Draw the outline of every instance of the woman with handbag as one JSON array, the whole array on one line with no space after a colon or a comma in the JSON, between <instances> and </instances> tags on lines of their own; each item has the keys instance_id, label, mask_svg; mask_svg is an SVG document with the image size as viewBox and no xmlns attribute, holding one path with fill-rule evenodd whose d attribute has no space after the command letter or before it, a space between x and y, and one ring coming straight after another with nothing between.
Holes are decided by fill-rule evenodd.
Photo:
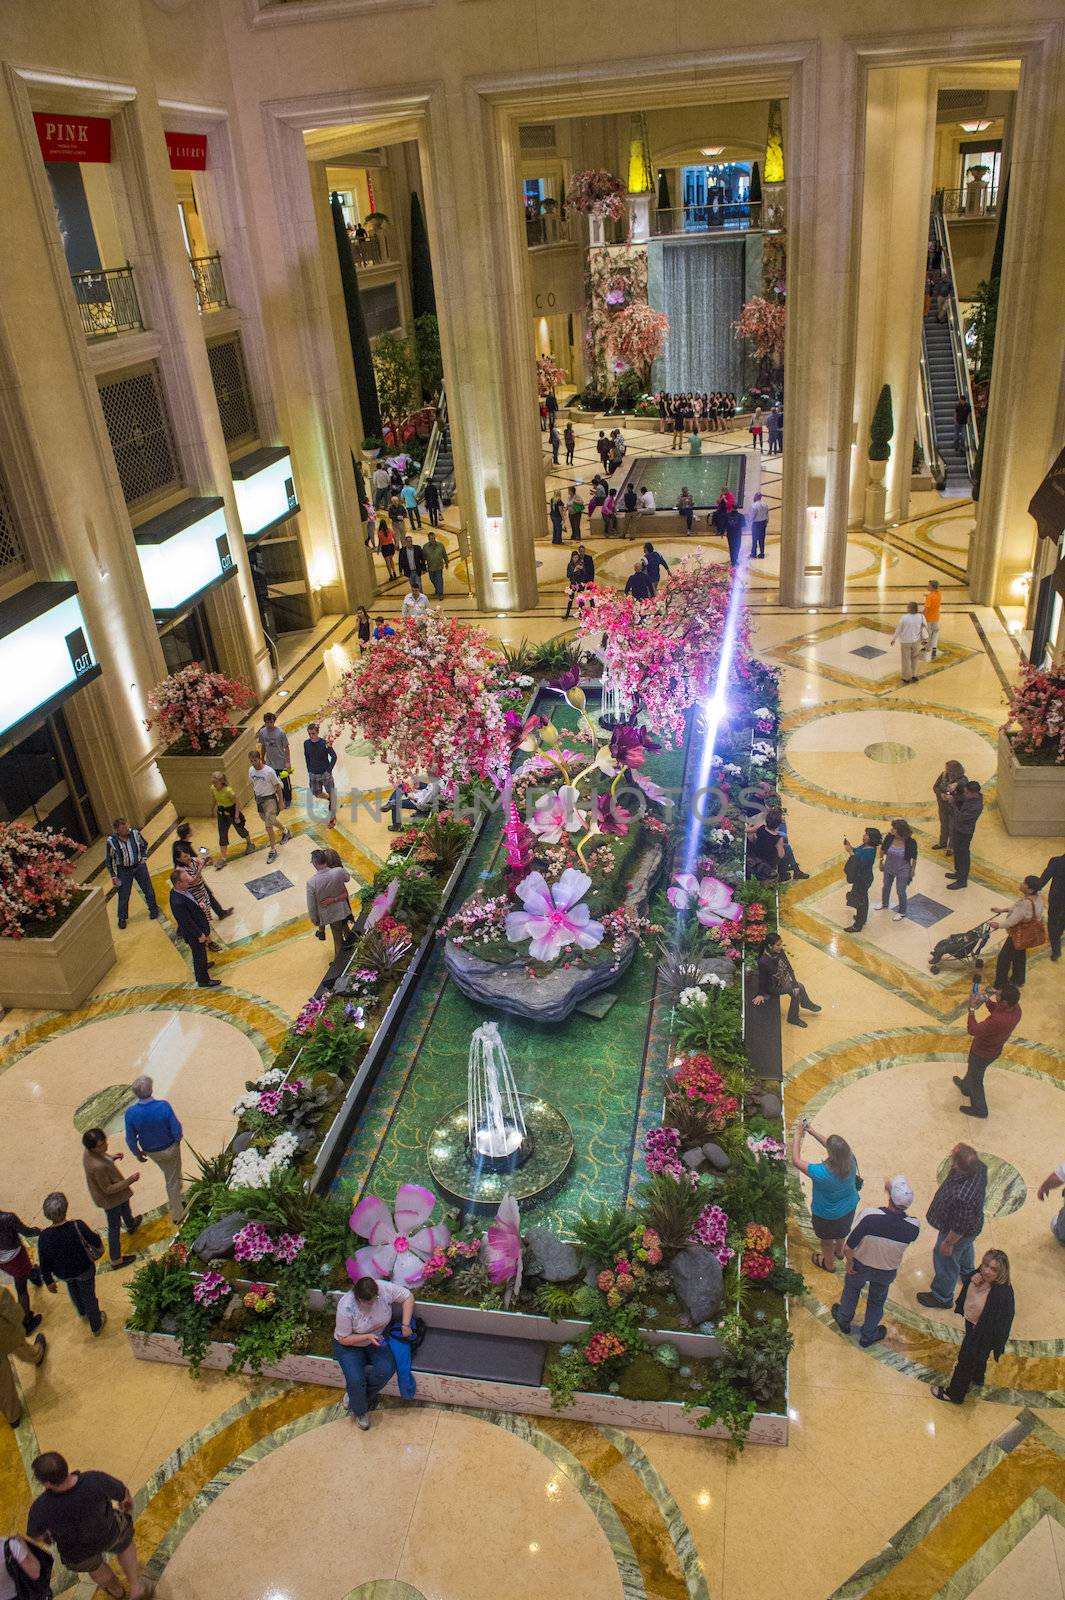
<instances>
[{"instance_id":1,"label":"woman with handbag","mask_svg":"<svg viewBox=\"0 0 1065 1600\"><path fill-rule=\"evenodd\" d=\"M991 908L993 917L1001 919L989 921L989 928L1007 930L1007 937L999 952L996 966L995 987L1000 988L1009 981L1022 988L1026 975L1026 956L1028 950L1038 948L1047 942L1044 901L1039 889L1039 878L1028 874L1020 885L1020 897L1008 908Z\"/></svg>"},{"instance_id":2,"label":"woman with handbag","mask_svg":"<svg viewBox=\"0 0 1065 1600\"><path fill-rule=\"evenodd\" d=\"M866 924L869 907L869 890L873 882L877 852L881 844L881 834L879 829L871 827L864 830L861 845L854 847L845 836L843 843L847 853L847 860L844 867L844 876L849 886L846 896L846 904L852 908L855 917L846 930L852 932L861 931Z\"/></svg>"},{"instance_id":3,"label":"woman with handbag","mask_svg":"<svg viewBox=\"0 0 1065 1600\"><path fill-rule=\"evenodd\" d=\"M98 1336L107 1320L99 1305L95 1290L96 1262L102 1258L104 1247L101 1238L84 1221L68 1219L68 1201L65 1194L55 1190L43 1201L42 1210L50 1225L42 1230L37 1241L39 1265L46 1290L57 1294L57 1280L64 1282L78 1315L88 1320L93 1336Z\"/></svg>"},{"instance_id":4,"label":"woman with handbag","mask_svg":"<svg viewBox=\"0 0 1065 1600\"><path fill-rule=\"evenodd\" d=\"M944 769L936 778L933 784L933 791L938 809L940 832L938 843L932 846L933 850L943 851L948 855L952 855L951 830L952 811L951 800L952 791L960 794L961 786L966 782L966 775L962 764L956 760L950 759L945 762Z\"/></svg>"},{"instance_id":5,"label":"woman with handbag","mask_svg":"<svg viewBox=\"0 0 1065 1600\"><path fill-rule=\"evenodd\" d=\"M993 1249L985 1253L976 1271L966 1276L954 1308L964 1319L964 1335L952 1376L946 1386L937 1383L930 1388L934 1398L961 1406L972 1384L983 1384L988 1359L993 1353L996 1360L1001 1359L1012 1327L1015 1311L1015 1297L1010 1281L1009 1257L1001 1250Z\"/></svg>"},{"instance_id":6,"label":"woman with handbag","mask_svg":"<svg viewBox=\"0 0 1065 1600\"><path fill-rule=\"evenodd\" d=\"M894 916L895 921L905 920L907 908L907 891L915 872L918 850L909 824L903 819L893 819L889 833L882 840L880 847L880 865L883 875L881 910L889 910L892 882L895 884L898 902L898 909Z\"/></svg>"},{"instance_id":7,"label":"woman with handbag","mask_svg":"<svg viewBox=\"0 0 1065 1600\"><path fill-rule=\"evenodd\" d=\"M121 1151L116 1158L108 1153L108 1140L105 1131L97 1127L88 1129L82 1136L84 1149L83 1162L87 1186L92 1199L105 1213L111 1266L116 1269L131 1265L135 1259L135 1255L122 1255L120 1247L121 1227L129 1234L135 1233L143 1220L140 1215L134 1216L131 1210L132 1186L141 1179L140 1171L132 1172L127 1178L118 1168L117 1161L123 1157Z\"/></svg>"},{"instance_id":8,"label":"woman with handbag","mask_svg":"<svg viewBox=\"0 0 1065 1600\"><path fill-rule=\"evenodd\" d=\"M823 1138L804 1118L800 1118L794 1127L791 1157L792 1164L812 1181L811 1218L814 1233L821 1246L821 1251L812 1255L813 1265L834 1274L837 1261L844 1260L844 1243L850 1232L859 1199L859 1191L863 1181L859 1176L857 1162L847 1141L835 1133ZM823 1147L827 1154L824 1162L808 1163L801 1158L801 1143L806 1132Z\"/></svg>"}]
</instances>

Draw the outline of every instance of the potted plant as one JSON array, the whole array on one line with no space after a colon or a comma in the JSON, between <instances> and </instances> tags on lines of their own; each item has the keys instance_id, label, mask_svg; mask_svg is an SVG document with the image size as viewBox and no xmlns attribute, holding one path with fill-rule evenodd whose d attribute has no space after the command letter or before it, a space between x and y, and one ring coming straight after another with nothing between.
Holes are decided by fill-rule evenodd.
<instances>
[{"instance_id":1,"label":"potted plant","mask_svg":"<svg viewBox=\"0 0 1065 1600\"><path fill-rule=\"evenodd\" d=\"M886 384L881 388L870 424L868 455L870 470L866 494L864 526L869 531L880 531L886 527L885 513L886 495L884 484L885 465L891 454L890 442L894 430L892 399L890 386Z\"/></svg>"},{"instance_id":2,"label":"potted plant","mask_svg":"<svg viewBox=\"0 0 1065 1600\"><path fill-rule=\"evenodd\" d=\"M116 960L103 891L81 885L75 877L73 862L83 847L68 837L20 822L0 823L0 1002L6 1007L71 1010L79 1006Z\"/></svg>"},{"instance_id":3,"label":"potted plant","mask_svg":"<svg viewBox=\"0 0 1065 1600\"><path fill-rule=\"evenodd\" d=\"M380 454L384 446L383 438L379 435L368 435L362 441L361 447L364 455L370 459L376 459Z\"/></svg>"},{"instance_id":4,"label":"potted plant","mask_svg":"<svg viewBox=\"0 0 1065 1600\"><path fill-rule=\"evenodd\" d=\"M605 244L605 222L608 218L616 222L626 214L626 189L620 179L605 169L588 169L573 173L565 200L569 208L589 218L591 245Z\"/></svg>"},{"instance_id":5,"label":"potted plant","mask_svg":"<svg viewBox=\"0 0 1065 1600\"><path fill-rule=\"evenodd\" d=\"M1009 696L1009 715L999 734L998 765L998 801L1003 823L1009 833L1016 836L1055 836L1060 833L1065 809L1065 665L1057 665L1043 671L1028 665L1018 686Z\"/></svg>"},{"instance_id":6,"label":"potted plant","mask_svg":"<svg viewBox=\"0 0 1065 1600\"><path fill-rule=\"evenodd\" d=\"M251 689L240 680L230 680L195 663L166 678L149 693L148 702L155 714L147 726L159 729L162 748L155 758L169 798L179 816L207 815L211 773L223 769L240 802L248 797L250 790L248 777L249 757L256 741L253 727L239 728L235 715L255 701Z\"/></svg>"}]
</instances>

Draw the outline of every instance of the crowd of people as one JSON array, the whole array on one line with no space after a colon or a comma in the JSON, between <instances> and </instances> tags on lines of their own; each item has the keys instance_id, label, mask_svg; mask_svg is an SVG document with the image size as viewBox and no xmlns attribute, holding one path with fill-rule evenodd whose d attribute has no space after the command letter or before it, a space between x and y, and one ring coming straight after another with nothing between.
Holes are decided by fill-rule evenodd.
<instances>
[{"instance_id":1,"label":"crowd of people","mask_svg":"<svg viewBox=\"0 0 1065 1600\"><path fill-rule=\"evenodd\" d=\"M691 433L719 432L728 431L737 412L737 401L734 393L717 391L711 393L659 391L654 397L659 415L658 432L673 434L672 448L681 449L685 436Z\"/></svg>"}]
</instances>

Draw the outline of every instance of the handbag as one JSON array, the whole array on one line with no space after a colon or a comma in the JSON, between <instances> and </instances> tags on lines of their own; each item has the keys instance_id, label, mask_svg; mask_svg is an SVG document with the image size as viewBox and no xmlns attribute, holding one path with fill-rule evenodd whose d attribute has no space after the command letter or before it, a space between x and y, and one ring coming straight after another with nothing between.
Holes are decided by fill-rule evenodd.
<instances>
[{"instance_id":1,"label":"handbag","mask_svg":"<svg viewBox=\"0 0 1065 1600\"><path fill-rule=\"evenodd\" d=\"M1013 948L1019 951L1033 950L1042 947L1047 941L1047 933L1043 921L1033 913L1028 920L1011 928L1010 937Z\"/></svg>"},{"instance_id":2,"label":"handbag","mask_svg":"<svg viewBox=\"0 0 1065 1600\"><path fill-rule=\"evenodd\" d=\"M74 1223L79 1239L86 1254L91 1262L95 1263L102 1259L104 1252L104 1247L102 1242L98 1245L93 1245L86 1236L79 1221Z\"/></svg>"}]
</instances>

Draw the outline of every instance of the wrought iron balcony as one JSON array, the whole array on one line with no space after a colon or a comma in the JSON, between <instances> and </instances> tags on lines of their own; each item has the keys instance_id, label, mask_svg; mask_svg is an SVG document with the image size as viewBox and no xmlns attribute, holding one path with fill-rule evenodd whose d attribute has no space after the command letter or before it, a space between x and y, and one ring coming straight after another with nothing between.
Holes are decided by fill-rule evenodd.
<instances>
[{"instance_id":1,"label":"wrought iron balcony","mask_svg":"<svg viewBox=\"0 0 1065 1600\"><path fill-rule=\"evenodd\" d=\"M228 307L229 303L219 253L190 259L190 265L200 314Z\"/></svg>"},{"instance_id":2,"label":"wrought iron balcony","mask_svg":"<svg viewBox=\"0 0 1065 1600\"><path fill-rule=\"evenodd\" d=\"M125 332L142 330L144 325L137 295L132 267L128 264L120 268L72 273L72 281L85 335L90 339L109 337Z\"/></svg>"}]
</instances>

